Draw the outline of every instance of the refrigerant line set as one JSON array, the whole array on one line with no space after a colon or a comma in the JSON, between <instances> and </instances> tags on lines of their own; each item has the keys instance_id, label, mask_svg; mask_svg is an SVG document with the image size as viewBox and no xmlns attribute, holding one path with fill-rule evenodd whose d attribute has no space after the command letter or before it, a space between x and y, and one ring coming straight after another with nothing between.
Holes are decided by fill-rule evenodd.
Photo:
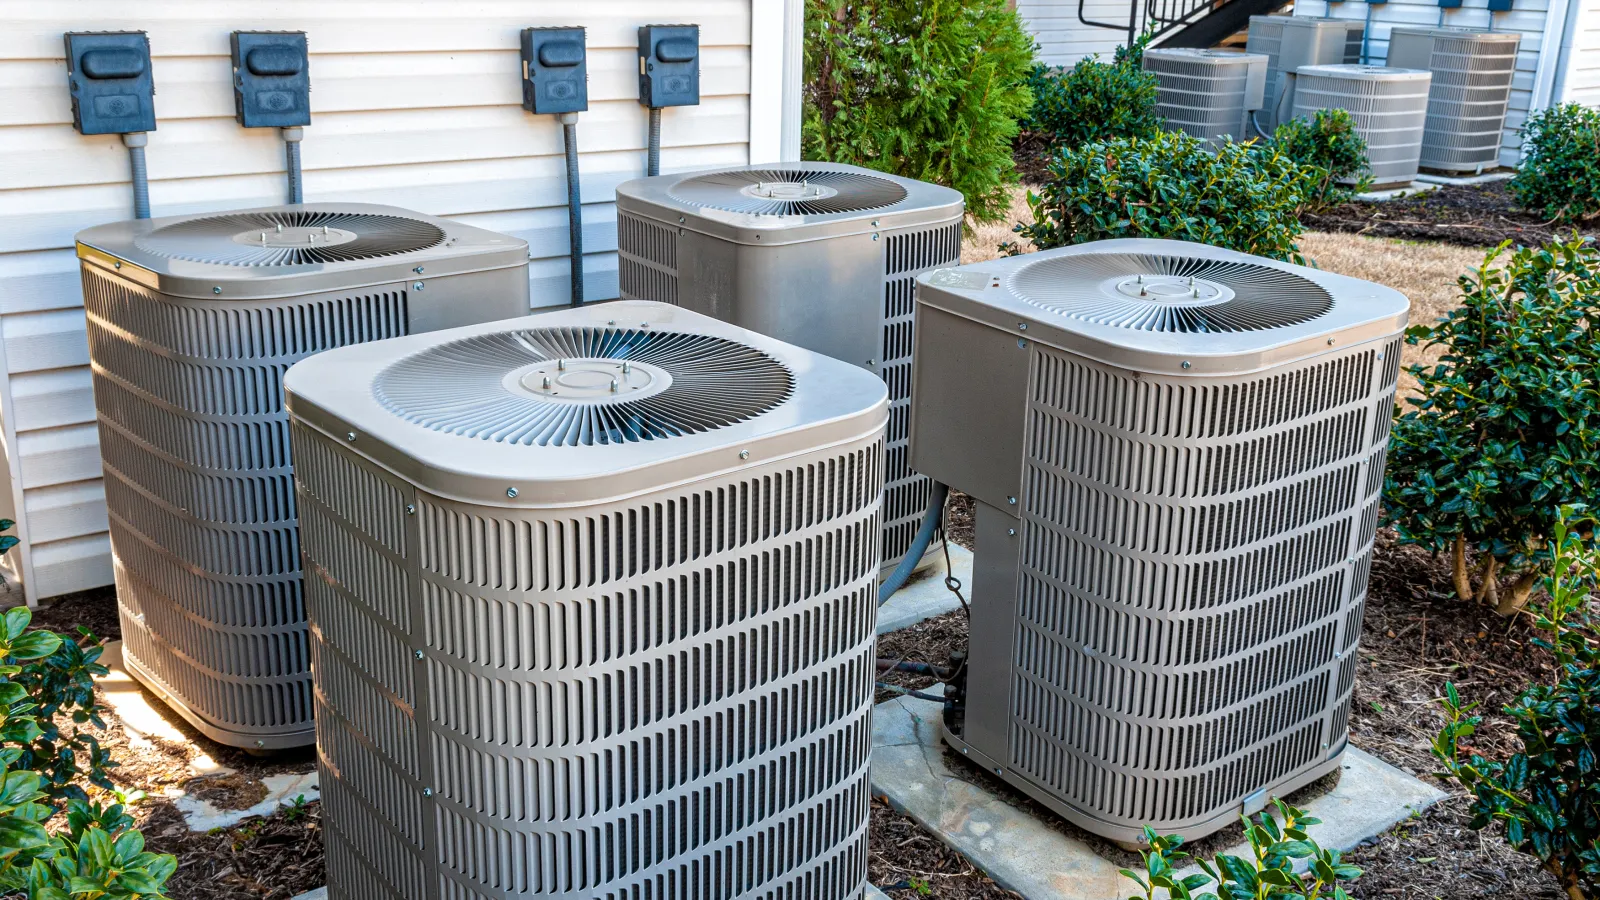
<instances>
[{"instance_id":1,"label":"refrigerant line set","mask_svg":"<svg viewBox=\"0 0 1600 900\"><path fill-rule=\"evenodd\" d=\"M210 739L256 751L317 743L331 898L452 896L857 897L865 881L872 701L879 671L903 667L945 680L944 742L1080 827L1131 844L1144 824L1198 838L1337 767L1346 747L1357 649L1408 301L1380 285L1198 244L1118 239L960 266L962 197L951 189L844 165L808 162L644 176L616 189L620 300L531 315L524 240L391 206L325 202L149 219L148 212L77 235L126 666ZM874 628L880 598L933 558L948 484L974 498L976 539L969 647L947 661L877 661ZM84 132L138 134L154 127L144 37L97 44L68 36L75 111ZM581 298L575 119L588 105L582 28L523 31L523 106L563 124L571 191L575 305ZM247 127L304 128L304 34L235 34L236 95ZM694 25L640 28L641 102L653 109L698 99ZM244 116L252 102L284 117Z\"/></svg>"}]
</instances>

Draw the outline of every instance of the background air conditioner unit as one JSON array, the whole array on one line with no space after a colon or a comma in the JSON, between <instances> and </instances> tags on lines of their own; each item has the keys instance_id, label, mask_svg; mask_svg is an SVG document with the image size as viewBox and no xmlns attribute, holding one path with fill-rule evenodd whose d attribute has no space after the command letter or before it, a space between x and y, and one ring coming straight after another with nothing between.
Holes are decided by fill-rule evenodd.
<instances>
[{"instance_id":1,"label":"background air conditioner unit","mask_svg":"<svg viewBox=\"0 0 1600 900\"><path fill-rule=\"evenodd\" d=\"M912 343L912 294L915 277L931 268L959 263L964 199L956 190L851 166L801 161L776 167L745 167L632 180L617 188L620 296L669 302L828 356L858 364L880 375L889 387L891 404L883 527L883 565L893 568L909 549L932 490L929 481L909 468L907 444Z\"/></svg>"},{"instance_id":2,"label":"background air conditioner unit","mask_svg":"<svg viewBox=\"0 0 1600 900\"><path fill-rule=\"evenodd\" d=\"M1167 128L1214 142L1231 137L1242 141L1256 135L1248 114L1263 107L1268 57L1262 54L1230 50L1179 48L1151 48L1144 53L1143 68L1156 76L1158 83L1157 113L1163 117Z\"/></svg>"},{"instance_id":3,"label":"background air conditioner unit","mask_svg":"<svg viewBox=\"0 0 1600 900\"><path fill-rule=\"evenodd\" d=\"M865 885L877 573L887 389L872 373L669 305L624 301L330 351L296 366L286 377L307 559L329 891L332 897L775 897L858 898Z\"/></svg>"},{"instance_id":4,"label":"background air conditioner unit","mask_svg":"<svg viewBox=\"0 0 1600 900\"><path fill-rule=\"evenodd\" d=\"M1301 66L1331 64L1355 64L1361 62L1365 29L1363 21L1322 17L1279 15L1259 15L1249 17L1246 52L1265 54L1268 58L1263 110L1256 117L1263 131L1269 136L1280 122L1288 119L1293 109L1294 74Z\"/></svg>"},{"instance_id":5,"label":"background air conditioner unit","mask_svg":"<svg viewBox=\"0 0 1600 900\"><path fill-rule=\"evenodd\" d=\"M1390 66L1430 71L1432 75L1420 167L1450 172L1479 172L1499 165L1505 118L1516 68L1521 35L1515 32L1487 32L1464 28L1397 26L1391 32L1387 60Z\"/></svg>"},{"instance_id":6,"label":"background air conditioner unit","mask_svg":"<svg viewBox=\"0 0 1600 900\"><path fill-rule=\"evenodd\" d=\"M1203 836L1336 768L1343 751L1408 300L1393 290L1362 281L1201 245L1157 240L1112 240L933 272L919 280L912 463L976 499L975 595L963 708L946 714L946 742L1089 832L1131 844L1146 823L1165 833Z\"/></svg>"},{"instance_id":7,"label":"background air conditioner unit","mask_svg":"<svg viewBox=\"0 0 1600 900\"><path fill-rule=\"evenodd\" d=\"M1294 116L1310 120L1318 109L1347 109L1367 144L1373 188L1403 186L1416 180L1429 102L1430 72L1379 66L1342 64L1302 67L1297 74L1294 98ZM1355 184L1356 178L1345 178L1342 183Z\"/></svg>"},{"instance_id":8,"label":"background air conditioner unit","mask_svg":"<svg viewBox=\"0 0 1600 900\"><path fill-rule=\"evenodd\" d=\"M125 659L129 671L209 737L226 745L269 749L313 742L311 684L282 375L291 364L313 353L350 344L527 313L527 248L519 239L392 207L363 204L312 204L115 223L89 229L77 235Z\"/></svg>"}]
</instances>

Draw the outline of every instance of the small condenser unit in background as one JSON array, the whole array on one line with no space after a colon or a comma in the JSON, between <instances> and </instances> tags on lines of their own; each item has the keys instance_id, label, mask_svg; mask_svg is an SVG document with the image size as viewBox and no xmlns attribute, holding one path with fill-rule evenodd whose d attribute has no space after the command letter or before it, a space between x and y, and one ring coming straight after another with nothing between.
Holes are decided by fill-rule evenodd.
<instances>
[{"instance_id":1,"label":"small condenser unit in background","mask_svg":"<svg viewBox=\"0 0 1600 900\"><path fill-rule=\"evenodd\" d=\"M1309 119L1320 109L1344 109L1349 112L1361 137L1366 141L1373 188L1409 185L1417 176L1428 113L1430 72L1381 66L1340 64L1302 67L1297 73L1294 97L1294 116ZM1342 182L1355 183L1353 176Z\"/></svg>"},{"instance_id":2,"label":"small condenser unit in background","mask_svg":"<svg viewBox=\"0 0 1600 900\"><path fill-rule=\"evenodd\" d=\"M396 208L364 204L310 204L116 223L89 229L77 235L125 661L130 672L214 741L251 749L304 745L313 742L311 685L288 436L280 379L291 364L309 355L343 345L526 314L528 307L527 250L519 239Z\"/></svg>"},{"instance_id":3,"label":"small condenser unit in background","mask_svg":"<svg viewBox=\"0 0 1600 900\"><path fill-rule=\"evenodd\" d=\"M745 167L632 180L617 188L620 296L669 302L876 372L889 386L891 404L884 511L883 563L887 570L898 564L910 547L931 492L931 484L909 468L907 447L912 341L912 295L915 276L932 268L959 263L964 198L956 190L861 168L823 162L795 162L776 167Z\"/></svg>"},{"instance_id":4,"label":"small condenser unit in background","mask_svg":"<svg viewBox=\"0 0 1600 900\"><path fill-rule=\"evenodd\" d=\"M937 271L919 279L912 464L976 499L975 596L966 677L950 693L965 700L946 717L946 742L1076 824L1118 842L1135 842L1143 825L1200 837L1336 768L1343 752L1408 301L1388 287L1206 246L1156 240L1114 240Z\"/></svg>"},{"instance_id":5,"label":"small condenser unit in background","mask_svg":"<svg viewBox=\"0 0 1600 900\"><path fill-rule=\"evenodd\" d=\"M1246 52L1265 54L1268 58L1263 110L1256 117L1262 131L1269 136L1280 122L1288 119L1293 109L1294 74L1301 67L1311 65L1361 63L1364 29L1364 21L1323 17L1276 15L1258 15L1249 17Z\"/></svg>"},{"instance_id":6,"label":"small condenser unit in background","mask_svg":"<svg viewBox=\"0 0 1600 900\"><path fill-rule=\"evenodd\" d=\"M878 555L887 389L872 373L670 305L625 301L331 351L296 366L286 378L307 564L330 898L598 897L715 900L750 897L858 898L865 886Z\"/></svg>"},{"instance_id":7,"label":"small condenser unit in background","mask_svg":"<svg viewBox=\"0 0 1600 900\"><path fill-rule=\"evenodd\" d=\"M1391 30L1387 61L1389 66L1428 70L1432 75L1420 167L1447 172L1478 172L1499 166L1505 120L1522 36L1515 32L1488 32L1465 28L1397 26Z\"/></svg>"},{"instance_id":8,"label":"small condenser unit in background","mask_svg":"<svg viewBox=\"0 0 1600 900\"><path fill-rule=\"evenodd\" d=\"M1232 50L1179 48L1151 48L1144 53L1143 68L1158 80L1157 112L1164 120L1168 130L1180 131L1213 142L1230 138L1242 141L1256 136L1249 114L1263 107L1268 56Z\"/></svg>"}]
</instances>

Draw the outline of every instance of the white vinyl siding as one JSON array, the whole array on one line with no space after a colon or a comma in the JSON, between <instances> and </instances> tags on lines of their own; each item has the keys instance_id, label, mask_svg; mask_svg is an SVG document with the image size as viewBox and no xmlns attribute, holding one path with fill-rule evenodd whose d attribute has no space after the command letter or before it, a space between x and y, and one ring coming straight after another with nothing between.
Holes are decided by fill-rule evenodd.
<instances>
[{"instance_id":1,"label":"white vinyl siding","mask_svg":"<svg viewBox=\"0 0 1600 900\"><path fill-rule=\"evenodd\" d=\"M1549 0L1515 0L1515 9L1501 13L1490 13L1484 0L1465 0L1463 7L1443 10L1445 25L1519 32L1522 36L1502 141L1501 164L1514 167L1521 157L1519 131L1530 109L1541 51L1545 48L1544 33ZM1389 31L1396 25L1440 25L1441 9L1434 0L1391 0L1387 3L1371 6L1372 22L1367 39L1368 62L1383 65L1387 59ZM1295 14L1364 19L1368 12L1368 4L1354 1L1303 0L1295 5ZM1558 41L1551 44L1552 52Z\"/></svg>"},{"instance_id":2,"label":"white vinyl siding","mask_svg":"<svg viewBox=\"0 0 1600 900\"><path fill-rule=\"evenodd\" d=\"M1051 66L1071 66L1080 59L1096 54L1108 60L1116 48L1127 42L1126 24L1129 18L1128 0L1085 0L1084 16L1092 21L1122 24L1119 30L1084 25L1078 18L1078 0L1017 0L1016 9L1036 41L1038 61Z\"/></svg>"},{"instance_id":3,"label":"white vinyl siding","mask_svg":"<svg viewBox=\"0 0 1600 900\"><path fill-rule=\"evenodd\" d=\"M647 23L700 24L702 104L664 111L662 167L676 170L776 160L782 143L784 82L786 0L593 0L581 4L440 0L280 0L270 3L230 0L74 1L0 0L0 80L6 99L0 106L0 418L11 487L0 491L0 514L18 519L23 544L5 561L10 577L26 580L29 600L110 583L110 556L73 235L85 227L131 216L128 159L118 135L83 137L71 128L62 35L68 31L144 30L151 40L158 124L147 149L153 216L277 204L284 201L283 146L276 129L242 129L234 121L228 37L233 30L305 30L310 50L313 119L302 144L306 201L344 200L393 204L513 234L529 241L532 305L561 305L569 297L565 174L560 128L551 116L535 117L520 108L518 33L527 26L580 25L588 29L590 108L580 119L586 293L594 300L616 298L614 186L643 172L647 114L637 101L636 28Z\"/></svg>"},{"instance_id":4,"label":"white vinyl siding","mask_svg":"<svg viewBox=\"0 0 1600 900\"><path fill-rule=\"evenodd\" d=\"M1572 5L1567 32L1567 43L1563 53L1563 71L1557 73L1557 102L1577 102L1600 108L1600 0L1568 0Z\"/></svg>"}]
</instances>

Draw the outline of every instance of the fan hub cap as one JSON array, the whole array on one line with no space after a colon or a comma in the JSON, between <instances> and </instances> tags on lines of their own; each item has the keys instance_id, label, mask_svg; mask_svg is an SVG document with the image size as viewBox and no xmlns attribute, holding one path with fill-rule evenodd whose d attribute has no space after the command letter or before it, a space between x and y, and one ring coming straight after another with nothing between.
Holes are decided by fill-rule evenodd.
<instances>
[{"instance_id":1,"label":"fan hub cap","mask_svg":"<svg viewBox=\"0 0 1600 900\"><path fill-rule=\"evenodd\" d=\"M817 200L833 197L840 193L835 189L825 185L791 181L769 181L747 186L741 190L742 194L751 197L764 199L794 201Z\"/></svg>"},{"instance_id":2,"label":"fan hub cap","mask_svg":"<svg viewBox=\"0 0 1600 900\"><path fill-rule=\"evenodd\" d=\"M310 246L337 246L357 240L358 234L347 230L329 227L292 226L263 229L251 229L235 234L232 239L236 244L273 248L302 248Z\"/></svg>"},{"instance_id":3,"label":"fan hub cap","mask_svg":"<svg viewBox=\"0 0 1600 900\"><path fill-rule=\"evenodd\" d=\"M1147 273L1107 281L1106 288L1117 295L1149 303L1160 303L1176 306L1206 306L1225 303L1234 297L1234 292L1225 286L1205 279L1176 275Z\"/></svg>"},{"instance_id":4,"label":"fan hub cap","mask_svg":"<svg viewBox=\"0 0 1600 900\"><path fill-rule=\"evenodd\" d=\"M573 402L589 404L634 401L658 394L667 389L672 383L672 375L660 368L646 363L605 358L580 358L546 361L515 370L505 378L506 386L513 392L551 402Z\"/></svg>"}]
</instances>

